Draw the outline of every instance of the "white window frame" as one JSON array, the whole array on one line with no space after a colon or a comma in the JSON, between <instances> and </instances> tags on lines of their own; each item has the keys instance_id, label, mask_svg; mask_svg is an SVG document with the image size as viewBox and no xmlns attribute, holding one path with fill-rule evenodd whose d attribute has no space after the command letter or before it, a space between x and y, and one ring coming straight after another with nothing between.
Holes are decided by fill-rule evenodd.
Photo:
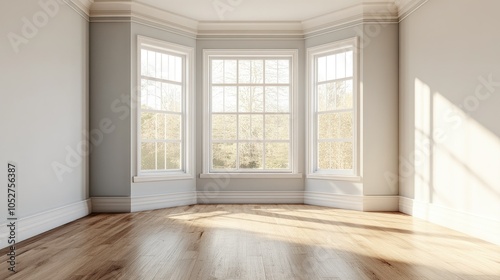
<instances>
[{"instance_id":1,"label":"white window frame","mask_svg":"<svg viewBox=\"0 0 500 280\"><path fill-rule=\"evenodd\" d=\"M133 178L134 183L174 180L179 180L194 179L195 147L195 74L195 53L194 48L167 42L143 36L137 36L137 64L136 68L137 84L136 96L134 96L137 106L135 106L136 114L135 129L136 133L135 137L136 157L136 174ZM153 171L146 172L141 170L141 77L141 54L142 46L146 46L150 49L157 49L158 51L181 56L183 59L183 77L182 82L183 92L182 121L182 141L183 149L181 155L181 159L182 163L181 170L173 171Z\"/></svg>"},{"instance_id":2,"label":"white window frame","mask_svg":"<svg viewBox=\"0 0 500 280\"><path fill-rule=\"evenodd\" d=\"M307 161L306 165L307 171L306 177L312 179L342 180L345 181L361 181L360 170L360 139L359 139L361 124L360 124L359 71L359 57L358 36L352 38L307 49L307 108L306 112L307 116ZM347 174L341 170L337 171L333 170L317 170L317 151L318 135L316 113L317 91L316 86L317 74L318 76L316 61L317 57L334 53L347 48L352 48L353 52L353 107L354 116L353 123L353 174Z\"/></svg>"},{"instance_id":3,"label":"white window frame","mask_svg":"<svg viewBox=\"0 0 500 280\"><path fill-rule=\"evenodd\" d=\"M297 116L298 108L297 100L298 66L298 50L294 49L269 49L247 50L207 49L206 49L203 52L203 149L203 153L202 172L199 178L239 178L243 179L260 178L302 178L302 174L298 173L298 120ZM211 102L210 97L210 59L215 57L224 59L237 58L285 58L291 59L291 75L290 80L291 90L290 94L291 102L291 110L290 115L291 119L290 136L291 143L290 152L290 169L285 171L275 170L259 170L244 172L237 171L233 172L211 172L210 168L211 141L210 106Z\"/></svg>"}]
</instances>

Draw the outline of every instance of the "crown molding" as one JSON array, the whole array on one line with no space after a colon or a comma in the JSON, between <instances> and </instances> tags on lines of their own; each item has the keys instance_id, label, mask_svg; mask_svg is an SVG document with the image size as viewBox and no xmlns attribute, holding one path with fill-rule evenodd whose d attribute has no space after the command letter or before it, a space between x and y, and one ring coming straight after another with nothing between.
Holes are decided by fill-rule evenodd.
<instances>
[{"instance_id":1,"label":"crown molding","mask_svg":"<svg viewBox=\"0 0 500 280\"><path fill-rule=\"evenodd\" d=\"M96 0L92 5L90 11L90 22L112 22L116 20L123 22L128 20L129 21L141 23L168 30L176 30L190 37L196 36L198 32L198 21L185 17L147 5L130 0L117 1L115 0Z\"/></svg>"},{"instance_id":2,"label":"crown molding","mask_svg":"<svg viewBox=\"0 0 500 280\"><path fill-rule=\"evenodd\" d=\"M336 29L341 29L347 26L368 22L375 22L394 23L398 22L398 8L391 2L371 2L353 6L327 14L309 19L302 22L302 27L304 35L309 36L324 32L330 32Z\"/></svg>"},{"instance_id":3,"label":"crown molding","mask_svg":"<svg viewBox=\"0 0 500 280\"><path fill-rule=\"evenodd\" d=\"M303 39L327 33L365 23L398 23L429 0L379 0L367 1L344 9L301 21L253 22L227 21L199 21L163 10L132 0L70 0L87 3L91 22L134 22L165 30L196 39L230 39L235 38L242 39L246 38L251 39Z\"/></svg>"},{"instance_id":4,"label":"crown molding","mask_svg":"<svg viewBox=\"0 0 500 280\"><path fill-rule=\"evenodd\" d=\"M418 9L423 5L429 1L427 0L396 0L396 4L398 5L399 9L399 14L398 12L400 22L404 20L407 17Z\"/></svg>"}]
</instances>

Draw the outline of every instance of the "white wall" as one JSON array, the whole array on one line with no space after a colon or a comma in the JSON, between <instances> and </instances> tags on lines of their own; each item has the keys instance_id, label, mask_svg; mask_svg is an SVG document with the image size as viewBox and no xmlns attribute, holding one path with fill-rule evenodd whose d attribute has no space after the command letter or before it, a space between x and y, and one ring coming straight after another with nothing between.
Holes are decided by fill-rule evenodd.
<instances>
[{"instance_id":1,"label":"white wall","mask_svg":"<svg viewBox=\"0 0 500 280\"><path fill-rule=\"evenodd\" d=\"M53 4L45 9L36 0L20 0L18 1L2 1L0 12L0 33L3 38L0 42L0 90L1 94L0 109L0 161L2 168L0 175L2 186L0 193L0 223L6 222L6 185L7 180L6 167L9 160L18 164L18 217L26 219L45 212L76 203L83 203L88 197L88 162L86 153L69 156L69 150L78 151L80 144L85 143L84 132L88 127L88 21L66 4L48 0L40 2ZM24 226L20 224L19 233L21 238L29 237ZM7 36L16 37L21 43L12 45ZM59 165L59 177L53 168L53 164ZM26 27L32 24L35 28Z\"/></svg>"},{"instance_id":2,"label":"white wall","mask_svg":"<svg viewBox=\"0 0 500 280\"><path fill-rule=\"evenodd\" d=\"M498 109L500 105L500 57L498 51L500 47L500 39L498 35L500 2L493 0L470 1L466 0L431 0L400 23L400 194L408 200L403 200L402 211L457 229L500 244L500 130ZM486 83L491 79L493 83Z\"/></svg>"}]
</instances>

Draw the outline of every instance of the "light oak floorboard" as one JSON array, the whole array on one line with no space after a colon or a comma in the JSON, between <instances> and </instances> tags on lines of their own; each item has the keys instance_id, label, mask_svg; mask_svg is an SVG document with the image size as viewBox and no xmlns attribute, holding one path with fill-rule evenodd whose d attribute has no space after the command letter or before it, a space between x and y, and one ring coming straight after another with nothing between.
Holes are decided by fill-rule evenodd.
<instances>
[{"instance_id":1,"label":"light oak floorboard","mask_svg":"<svg viewBox=\"0 0 500 280\"><path fill-rule=\"evenodd\" d=\"M0 279L184 279L188 280L209 279L259 280L298 279L383 279L500 280L500 247L448 229L399 213L368 213L304 205L196 205L128 214L94 214L25 241L18 244L17 257L17 274L12 274L7 269L7 249L0 250Z\"/></svg>"}]
</instances>

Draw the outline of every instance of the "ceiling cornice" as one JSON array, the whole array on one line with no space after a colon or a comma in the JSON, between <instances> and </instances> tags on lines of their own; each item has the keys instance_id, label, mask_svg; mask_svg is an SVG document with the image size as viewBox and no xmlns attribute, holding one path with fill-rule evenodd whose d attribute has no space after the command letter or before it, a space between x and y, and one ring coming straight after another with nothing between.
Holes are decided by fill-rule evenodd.
<instances>
[{"instance_id":1,"label":"ceiling cornice","mask_svg":"<svg viewBox=\"0 0 500 280\"><path fill-rule=\"evenodd\" d=\"M131 0L70 0L86 7L89 15L91 22L136 22L177 33L189 37L202 39L215 38L282 38L302 38L314 36L362 23L397 23L429 0L395 0L395 3L382 0L378 2L366 2L327 14L302 21L270 22L211 21L199 21Z\"/></svg>"},{"instance_id":2,"label":"ceiling cornice","mask_svg":"<svg viewBox=\"0 0 500 280\"><path fill-rule=\"evenodd\" d=\"M429 1L427 0L396 0L397 3L399 8L399 20L401 21L403 20L427 2Z\"/></svg>"}]
</instances>

